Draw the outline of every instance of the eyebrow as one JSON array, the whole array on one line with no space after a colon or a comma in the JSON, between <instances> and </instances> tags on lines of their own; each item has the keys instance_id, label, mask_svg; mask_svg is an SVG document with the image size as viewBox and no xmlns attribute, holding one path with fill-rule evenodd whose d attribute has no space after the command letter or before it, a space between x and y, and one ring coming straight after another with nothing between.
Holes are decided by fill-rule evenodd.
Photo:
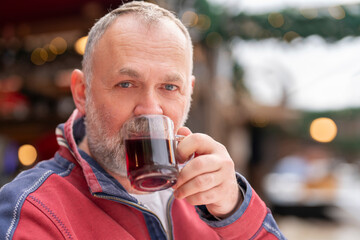
<instances>
[{"instance_id":1,"label":"eyebrow","mask_svg":"<svg viewBox=\"0 0 360 240\"><path fill-rule=\"evenodd\" d=\"M176 73L170 73L172 74L168 74L165 76L165 80L168 82L183 82L181 83L185 82L183 77L180 74Z\"/></svg>"},{"instance_id":2,"label":"eyebrow","mask_svg":"<svg viewBox=\"0 0 360 240\"><path fill-rule=\"evenodd\" d=\"M135 78L139 78L140 76L140 74L135 70L128 68L122 68L119 70L119 74L121 75L124 75Z\"/></svg>"},{"instance_id":3,"label":"eyebrow","mask_svg":"<svg viewBox=\"0 0 360 240\"><path fill-rule=\"evenodd\" d=\"M119 70L119 74L121 75L128 76L134 78L140 78L141 76L139 72L135 70L130 68L124 67ZM185 80L180 74L176 73L165 74L165 81L168 82L179 82L184 83L185 81Z\"/></svg>"}]
</instances>

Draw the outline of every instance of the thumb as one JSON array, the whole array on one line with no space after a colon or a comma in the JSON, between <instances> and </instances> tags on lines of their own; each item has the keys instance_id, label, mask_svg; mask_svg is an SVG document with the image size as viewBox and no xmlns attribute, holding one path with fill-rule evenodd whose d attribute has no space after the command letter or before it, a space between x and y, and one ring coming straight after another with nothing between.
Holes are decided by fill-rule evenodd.
<instances>
[{"instance_id":1,"label":"thumb","mask_svg":"<svg viewBox=\"0 0 360 240\"><path fill-rule=\"evenodd\" d=\"M177 135L187 136L193 133L191 131L188 127L180 127L177 133Z\"/></svg>"}]
</instances>

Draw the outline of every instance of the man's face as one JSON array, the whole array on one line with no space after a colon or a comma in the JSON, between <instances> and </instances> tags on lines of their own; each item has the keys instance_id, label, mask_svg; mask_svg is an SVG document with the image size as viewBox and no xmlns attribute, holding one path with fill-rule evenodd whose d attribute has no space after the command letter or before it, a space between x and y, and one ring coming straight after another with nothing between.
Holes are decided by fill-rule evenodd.
<instances>
[{"instance_id":1,"label":"man's face","mask_svg":"<svg viewBox=\"0 0 360 240\"><path fill-rule=\"evenodd\" d=\"M126 176L126 164L120 131L124 122L134 116L145 114L164 114L173 120L176 132L184 124L189 110L192 90L193 78L191 74L191 59L189 46L184 35L175 23L166 20L150 25L144 24L132 15L124 15L119 18L105 33L96 47L93 57L93 77L86 101L86 114L87 136L90 152L97 161L106 169L117 174Z\"/></svg>"}]
</instances>

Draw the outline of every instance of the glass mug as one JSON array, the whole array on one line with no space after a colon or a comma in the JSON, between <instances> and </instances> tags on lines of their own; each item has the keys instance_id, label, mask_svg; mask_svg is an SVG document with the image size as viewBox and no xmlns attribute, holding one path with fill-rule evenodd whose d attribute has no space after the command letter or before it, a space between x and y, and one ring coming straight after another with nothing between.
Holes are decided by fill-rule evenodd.
<instances>
[{"instance_id":1,"label":"glass mug","mask_svg":"<svg viewBox=\"0 0 360 240\"><path fill-rule=\"evenodd\" d=\"M162 115L141 115L130 119L124 123L122 129L124 138L128 178L134 188L141 191L152 192L166 189L172 186L176 183L179 172L179 170L175 156L175 151L177 144L183 137L174 134L174 125L172 121L169 117Z\"/></svg>"}]
</instances>

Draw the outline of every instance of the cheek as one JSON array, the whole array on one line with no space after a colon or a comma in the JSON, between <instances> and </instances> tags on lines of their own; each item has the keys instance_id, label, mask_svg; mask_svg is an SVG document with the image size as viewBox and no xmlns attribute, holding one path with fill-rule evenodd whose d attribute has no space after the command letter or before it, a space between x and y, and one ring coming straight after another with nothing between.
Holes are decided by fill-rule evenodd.
<instances>
[{"instance_id":1,"label":"cheek","mask_svg":"<svg viewBox=\"0 0 360 240\"><path fill-rule=\"evenodd\" d=\"M98 125L102 126L103 129L111 136L118 134L124 122L133 115L134 102L132 98L128 96L124 95L118 94L118 92L109 90L104 88L98 81L94 81L92 87L91 96L92 102L89 107L93 108L92 112L95 112L99 121Z\"/></svg>"},{"instance_id":2,"label":"cheek","mask_svg":"<svg viewBox=\"0 0 360 240\"><path fill-rule=\"evenodd\" d=\"M121 109L112 109L112 112L111 110L103 114L107 117L106 118L105 124L107 124L107 127L109 131L113 134L118 134L121 129L121 128L125 121L129 118L128 115L121 111Z\"/></svg>"},{"instance_id":3,"label":"cheek","mask_svg":"<svg viewBox=\"0 0 360 240\"><path fill-rule=\"evenodd\" d=\"M180 100L175 103L169 105L164 113L164 114L168 116L173 120L174 124L174 127L175 133L181 126L183 118L186 113L187 102L186 99L181 99L181 102Z\"/></svg>"},{"instance_id":4,"label":"cheek","mask_svg":"<svg viewBox=\"0 0 360 240\"><path fill-rule=\"evenodd\" d=\"M99 123L108 135L111 136L118 134L121 124L122 126L122 121L121 117L114 107L112 105L101 103L99 103L94 106L96 108L95 111L97 112L97 116Z\"/></svg>"}]
</instances>

